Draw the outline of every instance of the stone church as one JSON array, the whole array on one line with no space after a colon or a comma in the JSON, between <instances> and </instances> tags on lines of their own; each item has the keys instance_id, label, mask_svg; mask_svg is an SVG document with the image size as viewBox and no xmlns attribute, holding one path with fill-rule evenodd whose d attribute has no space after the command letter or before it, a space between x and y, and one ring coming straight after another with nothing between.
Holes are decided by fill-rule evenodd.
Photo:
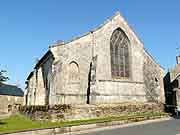
<instances>
[{"instance_id":1,"label":"stone church","mask_svg":"<svg viewBox=\"0 0 180 135\"><path fill-rule=\"evenodd\" d=\"M36 64L33 70L29 75L26 82L27 86L25 92L25 105L44 105L67 104L102 104L131 103L145 103L149 102L164 103L163 74L164 70L152 57L145 49L143 44L136 34L119 12L118 12L97 28L85 34L66 42L60 41L50 46L49 49L41 59Z\"/></svg>"}]
</instances>

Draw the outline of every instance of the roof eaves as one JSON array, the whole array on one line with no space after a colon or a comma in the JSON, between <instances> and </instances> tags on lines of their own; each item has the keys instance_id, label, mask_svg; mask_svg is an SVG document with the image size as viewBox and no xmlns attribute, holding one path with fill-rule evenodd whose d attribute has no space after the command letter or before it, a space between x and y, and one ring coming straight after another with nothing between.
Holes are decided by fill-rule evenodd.
<instances>
[{"instance_id":1,"label":"roof eaves","mask_svg":"<svg viewBox=\"0 0 180 135\"><path fill-rule=\"evenodd\" d=\"M32 71L31 71L26 80L28 80L33 76L34 72Z\"/></svg>"},{"instance_id":2,"label":"roof eaves","mask_svg":"<svg viewBox=\"0 0 180 135\"><path fill-rule=\"evenodd\" d=\"M36 64L34 68L35 69L37 69L41 64L41 62L42 64L44 60L49 56L53 55L51 51L49 49L41 58Z\"/></svg>"}]
</instances>

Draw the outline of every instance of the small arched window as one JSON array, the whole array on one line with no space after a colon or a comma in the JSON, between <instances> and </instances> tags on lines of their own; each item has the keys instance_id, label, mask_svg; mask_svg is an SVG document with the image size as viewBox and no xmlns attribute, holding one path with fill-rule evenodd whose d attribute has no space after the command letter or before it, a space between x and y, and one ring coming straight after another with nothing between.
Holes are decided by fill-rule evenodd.
<instances>
[{"instance_id":1,"label":"small arched window","mask_svg":"<svg viewBox=\"0 0 180 135\"><path fill-rule=\"evenodd\" d=\"M110 40L110 47L111 63L111 69L112 77L115 78L128 78L130 76L129 65L129 45L130 43L128 38L124 31L122 29L118 28L113 33Z\"/></svg>"},{"instance_id":2,"label":"small arched window","mask_svg":"<svg viewBox=\"0 0 180 135\"><path fill-rule=\"evenodd\" d=\"M79 68L77 63L75 62L71 62L69 65L69 81L72 82L79 82Z\"/></svg>"}]
</instances>

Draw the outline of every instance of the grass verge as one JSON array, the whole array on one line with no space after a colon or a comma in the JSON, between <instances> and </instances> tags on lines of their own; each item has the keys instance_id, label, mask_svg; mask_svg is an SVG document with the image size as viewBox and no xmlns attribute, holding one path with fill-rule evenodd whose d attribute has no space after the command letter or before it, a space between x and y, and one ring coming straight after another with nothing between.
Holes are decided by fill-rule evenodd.
<instances>
[{"instance_id":1,"label":"grass verge","mask_svg":"<svg viewBox=\"0 0 180 135\"><path fill-rule=\"evenodd\" d=\"M22 130L26 130L43 128L58 127L75 126L87 124L100 123L115 121L122 121L126 120L133 121L139 121L155 117L160 116L167 116L167 114L165 113L135 113L133 114L128 114L120 116L100 117L92 119L87 119L71 121L55 122L33 121L30 119L26 117L21 115L17 115L9 117L10 118L0 120L0 132L9 132Z\"/></svg>"}]
</instances>

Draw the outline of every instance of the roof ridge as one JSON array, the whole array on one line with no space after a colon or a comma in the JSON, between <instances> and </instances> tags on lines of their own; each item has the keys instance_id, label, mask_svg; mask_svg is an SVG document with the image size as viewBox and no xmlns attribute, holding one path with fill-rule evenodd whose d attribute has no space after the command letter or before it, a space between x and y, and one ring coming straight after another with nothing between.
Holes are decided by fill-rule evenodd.
<instances>
[{"instance_id":1,"label":"roof ridge","mask_svg":"<svg viewBox=\"0 0 180 135\"><path fill-rule=\"evenodd\" d=\"M97 31L98 30L108 23L109 22L114 18L119 15L121 15L119 11L116 11L113 16L112 16L107 19L101 24L94 28L91 28L93 29L88 32L84 32L86 33L81 34L78 36L76 36L60 44L56 43L49 46L49 48L51 48L59 46L64 45L76 40L81 38L87 35L92 33L93 32Z\"/></svg>"}]
</instances>

